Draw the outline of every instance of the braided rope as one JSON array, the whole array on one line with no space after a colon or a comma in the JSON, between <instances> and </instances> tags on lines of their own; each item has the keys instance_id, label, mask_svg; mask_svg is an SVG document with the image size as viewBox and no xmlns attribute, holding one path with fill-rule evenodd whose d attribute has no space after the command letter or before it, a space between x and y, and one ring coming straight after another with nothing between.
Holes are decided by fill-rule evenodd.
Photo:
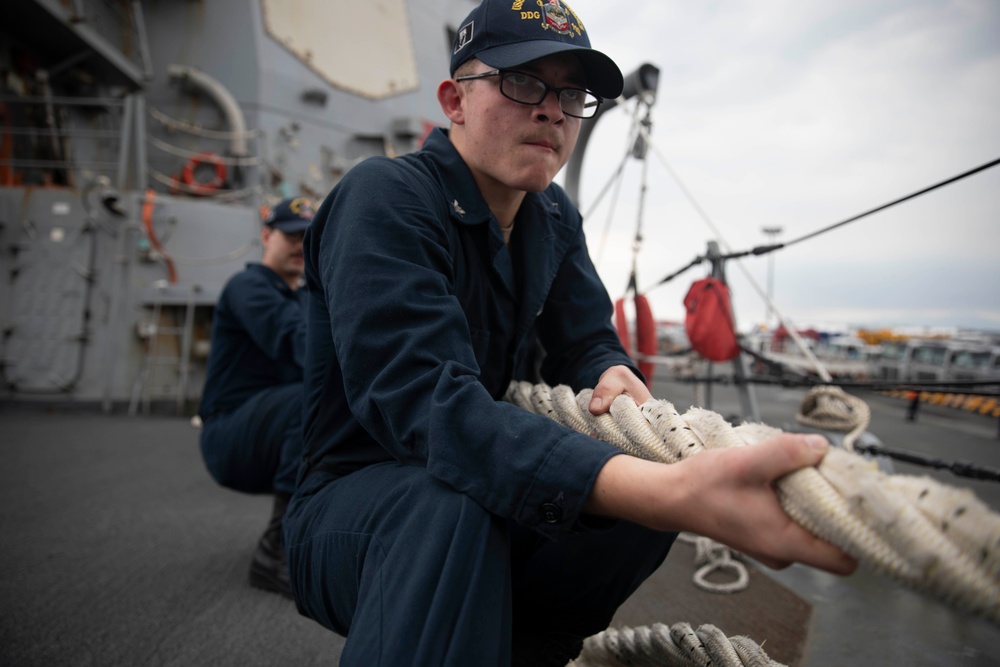
<instances>
[{"instance_id":1,"label":"braided rope","mask_svg":"<svg viewBox=\"0 0 1000 667\"><path fill-rule=\"evenodd\" d=\"M779 663L771 660L759 645L746 636L728 637L714 625L701 625L696 630L688 623L681 622L668 627L662 623L635 628L609 629L585 639L583 649L579 657L566 667L784 667Z\"/></svg>"},{"instance_id":2,"label":"braided rope","mask_svg":"<svg viewBox=\"0 0 1000 667\"><path fill-rule=\"evenodd\" d=\"M823 429L847 432L843 440L843 448L853 453L856 440L867 427L870 421L870 409L866 402L845 392L842 388L835 386L819 386L809 390L803 398L796 419L799 423Z\"/></svg>"},{"instance_id":3,"label":"braided rope","mask_svg":"<svg viewBox=\"0 0 1000 667\"><path fill-rule=\"evenodd\" d=\"M784 509L794 520L815 535L835 545L878 572L957 607L982 616L1000 626L1000 518L969 491L949 487L930 478L885 474L859 455L832 447L820 465L795 471L777 481L777 493ZM570 387L512 383L505 398L511 403L608 442L637 457L667 463L682 460L705 449L752 445L781 432L764 424L745 423L734 428L716 413L696 407L681 415L668 401L653 399L638 407L628 395L617 396L608 415L592 416L588 407L593 391L587 388L575 396Z\"/></svg>"}]
</instances>

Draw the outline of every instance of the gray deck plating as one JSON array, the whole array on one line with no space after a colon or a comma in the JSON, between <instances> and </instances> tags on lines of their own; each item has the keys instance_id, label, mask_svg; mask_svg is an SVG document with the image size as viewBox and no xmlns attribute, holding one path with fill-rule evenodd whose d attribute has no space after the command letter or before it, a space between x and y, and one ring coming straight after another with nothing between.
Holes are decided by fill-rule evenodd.
<instances>
[{"instance_id":1,"label":"gray deck plating","mask_svg":"<svg viewBox=\"0 0 1000 667\"><path fill-rule=\"evenodd\" d=\"M7 405L0 412L3 464L0 468L0 665L81 665L331 665L338 659L344 640L297 614L292 602L246 585L247 561L269 511L269 498L240 495L217 487L204 471L197 448L197 433L184 418L104 416L85 410L64 411ZM692 549L680 544L660 571L618 612L614 626L712 622L728 634L747 634L764 645L773 658L804 667L888 664L982 667L999 664L1000 629L956 611L866 571L844 580L798 566L779 573L754 568L750 591L732 596L705 595L690 585ZM904 404L879 396L865 396L874 409L871 429L888 445L996 466L1000 458L995 421L941 409L924 409L916 425L903 421ZM767 389L761 391L762 420L777 425L791 420L802 391ZM1000 484L962 480L937 472L948 483L970 487L995 509L1000 508ZM685 385L658 382L655 393L686 409L692 391ZM713 408L724 414L736 408L735 396L716 388ZM896 471L923 474L927 471L899 464Z\"/></svg>"}]
</instances>

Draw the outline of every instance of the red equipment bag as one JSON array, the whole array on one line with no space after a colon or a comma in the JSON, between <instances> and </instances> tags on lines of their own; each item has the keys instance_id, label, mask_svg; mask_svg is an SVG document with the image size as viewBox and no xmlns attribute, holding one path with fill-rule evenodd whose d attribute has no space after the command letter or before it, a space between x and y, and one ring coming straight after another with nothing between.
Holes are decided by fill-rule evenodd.
<instances>
[{"instance_id":1,"label":"red equipment bag","mask_svg":"<svg viewBox=\"0 0 1000 667\"><path fill-rule=\"evenodd\" d=\"M685 330L693 349L706 359L719 362L733 360L739 353L738 343L732 318L732 312L728 285L715 278L709 277L694 282L688 292L684 300L686 311Z\"/></svg>"}]
</instances>

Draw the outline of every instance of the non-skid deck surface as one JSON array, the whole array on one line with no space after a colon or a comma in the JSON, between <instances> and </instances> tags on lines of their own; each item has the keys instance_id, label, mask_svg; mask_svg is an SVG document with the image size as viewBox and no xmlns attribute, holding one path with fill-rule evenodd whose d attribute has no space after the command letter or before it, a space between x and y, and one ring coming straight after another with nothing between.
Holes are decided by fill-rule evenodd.
<instances>
[{"instance_id":1,"label":"non-skid deck surface","mask_svg":"<svg viewBox=\"0 0 1000 667\"><path fill-rule=\"evenodd\" d=\"M705 593L693 584L695 549L687 543L676 542L667 561L619 610L611 624L614 628L645 626L659 622L668 625L684 621L695 627L704 624L715 625L728 636L743 635L762 645L771 659L791 667L803 664L812 615L812 604L749 564L750 583L744 591L731 594ZM731 581L733 576L727 573L722 577L710 576L710 580Z\"/></svg>"},{"instance_id":2,"label":"non-skid deck surface","mask_svg":"<svg viewBox=\"0 0 1000 667\"><path fill-rule=\"evenodd\" d=\"M17 409L0 411L0 665L49 667L62 665L110 667L175 666L336 665L344 640L297 613L292 602L246 585L248 559L270 513L270 499L238 494L218 487L206 474L197 448L197 432L182 418L106 416L88 413ZM772 658L795 666L802 655L811 611L808 603L765 576L753 572L749 591L735 596L709 595L692 587L693 548L679 543L666 563L619 612L613 626L711 622L729 635L744 634L763 644Z\"/></svg>"},{"instance_id":3,"label":"non-skid deck surface","mask_svg":"<svg viewBox=\"0 0 1000 667\"><path fill-rule=\"evenodd\" d=\"M0 542L0 664L18 666L93 665L99 667L177 666L336 665L343 640L297 613L291 600L251 588L246 583L248 560L270 513L270 498L243 495L217 487L204 470L197 447L197 432L183 419L16 412L0 415L0 514L3 526Z\"/></svg>"}]
</instances>

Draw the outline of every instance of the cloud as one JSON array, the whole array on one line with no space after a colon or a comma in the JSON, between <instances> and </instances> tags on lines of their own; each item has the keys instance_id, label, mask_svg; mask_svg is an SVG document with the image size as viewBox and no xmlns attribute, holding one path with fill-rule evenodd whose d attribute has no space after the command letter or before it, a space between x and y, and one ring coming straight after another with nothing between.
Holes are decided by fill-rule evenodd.
<instances>
[{"instance_id":1,"label":"cloud","mask_svg":"<svg viewBox=\"0 0 1000 667\"><path fill-rule=\"evenodd\" d=\"M613 297L624 291L631 265L634 234L641 221L642 242L637 260L641 284L651 284L703 253L715 234L688 201L662 162L668 162L733 251L766 243L762 226L782 227L781 241L789 241L1000 157L1000 125L995 119L1000 97L1000 6L991 0L856 2L768 0L761 2L684 3L677 1L629 3L627 14L616 3L577 0L571 4L585 20L595 45L616 59L627 74L645 61L661 68L659 94L651 114L655 150L645 165L647 186L642 200L642 164L630 159L613 209L610 193L588 217L586 228L594 255L601 248L600 270ZM834 320L855 312L865 317L889 309L884 301L863 300L881 293L894 296L891 319L909 324L950 323L954 326L994 326L1000 319L1000 304L990 290L968 287L999 276L988 268L1000 252L1000 166L776 253L776 305L793 319ZM602 117L588 147L581 184L582 209L590 211L597 192L607 184L626 149L633 107L629 104ZM698 268L650 294L656 316L679 320L687 285L707 270ZM740 324L761 321L767 308L735 265L728 266ZM747 270L761 286L767 285L767 259L746 260ZM816 285L807 304L779 288L791 285ZM841 275L850 262L864 268L858 278ZM937 275L920 282L911 277L932 272Z\"/></svg>"}]
</instances>

